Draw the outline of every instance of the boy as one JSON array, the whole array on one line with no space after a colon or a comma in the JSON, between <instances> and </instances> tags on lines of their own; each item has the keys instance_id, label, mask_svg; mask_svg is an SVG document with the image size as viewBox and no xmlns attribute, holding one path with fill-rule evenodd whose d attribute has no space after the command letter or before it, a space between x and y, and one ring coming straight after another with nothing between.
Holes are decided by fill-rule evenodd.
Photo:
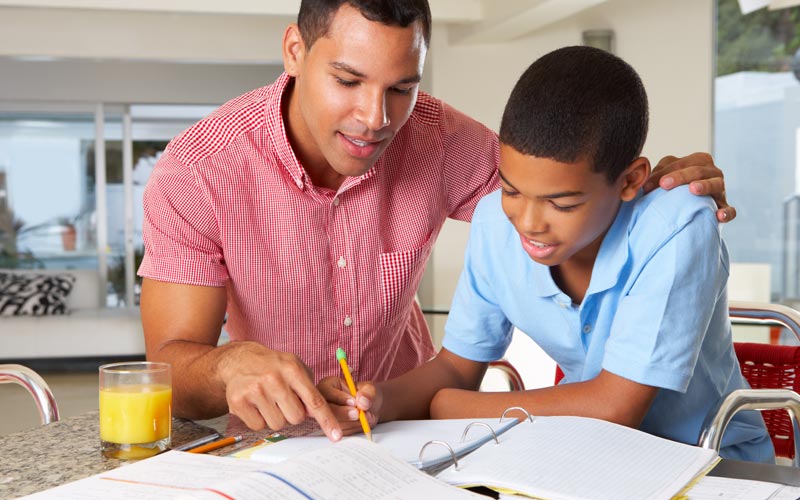
<instances>
[{"instance_id":1,"label":"boy","mask_svg":"<svg viewBox=\"0 0 800 500\"><path fill-rule=\"evenodd\" d=\"M537 415L579 415L605 419L685 443L696 444L703 419L713 404L735 389L747 387L733 352L726 294L728 255L715 220L713 200L694 197L684 188L641 196L641 188L651 172L649 161L640 155L646 136L648 117L646 93L636 72L620 58L590 47L567 47L540 58L523 74L511 95L501 123L500 191L486 196L475 210L465 265L451 309L441 352L430 362L402 376L383 383L361 385L357 406L370 412L373 421L403 418L459 418L500 415L507 406L522 406ZM557 362L567 376L560 386L521 392L475 393L489 361L501 358L510 342L513 324L531 337ZM737 413L725 434L721 454L727 459L773 461L772 447L758 412ZM328 379L319 385L342 421L355 421L355 400L347 395L340 381Z\"/></svg>"}]
</instances>

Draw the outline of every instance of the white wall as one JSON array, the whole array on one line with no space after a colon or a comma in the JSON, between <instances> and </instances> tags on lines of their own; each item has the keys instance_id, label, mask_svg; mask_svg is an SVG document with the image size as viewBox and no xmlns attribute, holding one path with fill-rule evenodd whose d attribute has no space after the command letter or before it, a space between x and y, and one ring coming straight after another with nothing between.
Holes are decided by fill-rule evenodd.
<instances>
[{"instance_id":1,"label":"white wall","mask_svg":"<svg viewBox=\"0 0 800 500\"><path fill-rule=\"evenodd\" d=\"M95 97L124 103L127 95L133 102L165 102L181 96L178 90L188 82L200 87L187 102L217 102L240 93L238 88L251 88L268 82L280 67L280 40L286 24L294 19L290 16L219 15L0 7L0 100L32 98L45 95L58 100L73 95L80 100ZM453 44L447 24L436 23L423 88L497 130L506 99L518 76L534 59L560 46L580 44L583 29L613 29L616 35L616 52L640 72L650 97L651 127L644 153L656 161L665 154L684 155L697 150L711 151L713 0L611 0L510 43ZM420 294L424 304L448 307L459 274L468 232L467 223L448 222L439 238ZM132 79L138 73L161 70L162 80L147 79L148 89L123 88L113 85L113 73L126 71L124 81ZM68 60L39 67L7 59L4 67L2 57L60 57ZM440 337L445 316L429 317L434 324L436 338ZM192 64L183 69L165 69L178 61ZM90 67L97 77L82 79L74 74L85 74ZM204 63L226 63L218 72ZM57 85L63 77L66 85Z\"/></svg>"},{"instance_id":2,"label":"white wall","mask_svg":"<svg viewBox=\"0 0 800 500\"><path fill-rule=\"evenodd\" d=\"M644 152L654 162L668 154L680 156L696 151L711 151L713 52L713 0L612 0L511 43L496 44L454 45L450 42L447 27L439 25L434 32L431 51L432 89L434 94L494 129L498 129L505 101L520 74L539 56L562 46L581 44L581 31L591 29L612 29L616 36L616 53L631 64L640 74L647 89L650 105L650 131ZM448 306L460 271L469 225L449 220L440 236L430 261L426 280L431 280L430 301L438 306ZM434 336L438 339L442 332L444 316L429 317L435 326Z\"/></svg>"}]
</instances>

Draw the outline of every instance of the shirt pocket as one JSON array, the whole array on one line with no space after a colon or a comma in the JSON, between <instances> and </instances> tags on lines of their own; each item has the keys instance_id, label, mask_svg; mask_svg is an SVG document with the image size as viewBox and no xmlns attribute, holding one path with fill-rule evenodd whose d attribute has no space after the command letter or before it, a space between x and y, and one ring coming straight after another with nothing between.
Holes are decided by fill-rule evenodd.
<instances>
[{"instance_id":1,"label":"shirt pocket","mask_svg":"<svg viewBox=\"0 0 800 500\"><path fill-rule=\"evenodd\" d=\"M417 290L428 258L431 252L433 238L429 238L425 245L417 249L380 254L382 325L385 327L390 326L407 311Z\"/></svg>"}]
</instances>

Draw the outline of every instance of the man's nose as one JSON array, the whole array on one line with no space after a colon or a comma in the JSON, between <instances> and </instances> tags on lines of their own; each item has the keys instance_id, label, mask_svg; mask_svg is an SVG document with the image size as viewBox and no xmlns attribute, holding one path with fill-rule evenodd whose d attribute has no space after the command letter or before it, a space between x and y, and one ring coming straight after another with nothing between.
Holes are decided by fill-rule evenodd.
<instances>
[{"instance_id":1,"label":"man's nose","mask_svg":"<svg viewBox=\"0 0 800 500\"><path fill-rule=\"evenodd\" d=\"M359 119L371 130L379 130L389 125L390 120L387 112L386 99L385 93L381 91L377 91L366 96L360 110L360 115Z\"/></svg>"}]
</instances>

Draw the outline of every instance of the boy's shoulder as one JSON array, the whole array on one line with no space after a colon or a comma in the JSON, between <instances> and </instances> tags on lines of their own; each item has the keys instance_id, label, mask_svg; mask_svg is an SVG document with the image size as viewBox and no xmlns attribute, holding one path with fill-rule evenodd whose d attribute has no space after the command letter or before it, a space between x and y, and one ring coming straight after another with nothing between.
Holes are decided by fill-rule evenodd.
<instances>
[{"instance_id":1,"label":"boy's shoulder","mask_svg":"<svg viewBox=\"0 0 800 500\"><path fill-rule=\"evenodd\" d=\"M482 198L477 205L472 218L471 224L492 224L498 221L503 221L508 222L505 214L502 209L501 198L501 191L497 189Z\"/></svg>"},{"instance_id":2,"label":"boy's shoulder","mask_svg":"<svg viewBox=\"0 0 800 500\"><path fill-rule=\"evenodd\" d=\"M667 232L675 232L693 221L707 219L716 225L716 204L710 196L698 196L691 193L687 185L675 187L669 191L659 188L646 195L639 197L634 203L630 225L631 231L634 227L644 225L648 226L657 225Z\"/></svg>"}]
</instances>

